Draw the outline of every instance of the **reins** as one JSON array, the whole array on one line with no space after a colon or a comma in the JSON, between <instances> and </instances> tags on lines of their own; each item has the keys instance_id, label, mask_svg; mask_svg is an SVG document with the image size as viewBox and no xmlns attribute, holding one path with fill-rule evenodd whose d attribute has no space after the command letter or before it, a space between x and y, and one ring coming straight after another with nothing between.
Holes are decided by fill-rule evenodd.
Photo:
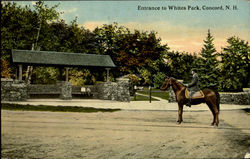
<instances>
[{"instance_id":1,"label":"reins","mask_svg":"<svg viewBox=\"0 0 250 159\"><path fill-rule=\"evenodd\" d=\"M172 77L169 78L173 80L171 81L174 81L176 84L179 89L179 85L184 86L182 87L187 88L183 83L179 81ZM171 82L171 87L173 85Z\"/></svg>"}]
</instances>

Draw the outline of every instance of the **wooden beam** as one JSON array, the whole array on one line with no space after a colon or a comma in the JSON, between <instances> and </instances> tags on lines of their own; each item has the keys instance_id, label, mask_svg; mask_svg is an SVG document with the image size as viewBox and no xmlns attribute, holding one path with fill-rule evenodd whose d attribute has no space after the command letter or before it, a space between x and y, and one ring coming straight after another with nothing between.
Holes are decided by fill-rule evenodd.
<instances>
[{"instance_id":1,"label":"wooden beam","mask_svg":"<svg viewBox=\"0 0 250 159\"><path fill-rule=\"evenodd\" d=\"M15 67L15 78L17 81L18 77L18 69L19 68Z\"/></svg>"},{"instance_id":2,"label":"wooden beam","mask_svg":"<svg viewBox=\"0 0 250 159\"><path fill-rule=\"evenodd\" d=\"M107 82L111 81L110 80L109 74L110 68L106 68L107 72Z\"/></svg>"},{"instance_id":3,"label":"wooden beam","mask_svg":"<svg viewBox=\"0 0 250 159\"><path fill-rule=\"evenodd\" d=\"M22 80L22 64L20 64L19 66L18 64L19 70L19 76L18 80L22 81L20 80Z\"/></svg>"},{"instance_id":4,"label":"wooden beam","mask_svg":"<svg viewBox=\"0 0 250 159\"><path fill-rule=\"evenodd\" d=\"M66 69L66 81L68 82L69 81L69 77L68 72L69 74L69 68L68 67L64 68Z\"/></svg>"}]
</instances>

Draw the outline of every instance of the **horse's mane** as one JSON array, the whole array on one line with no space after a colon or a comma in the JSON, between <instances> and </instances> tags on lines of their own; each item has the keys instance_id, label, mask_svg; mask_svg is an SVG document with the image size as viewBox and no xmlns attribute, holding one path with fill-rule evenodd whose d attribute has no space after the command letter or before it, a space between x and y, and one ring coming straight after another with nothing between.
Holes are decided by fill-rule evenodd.
<instances>
[{"instance_id":1,"label":"horse's mane","mask_svg":"<svg viewBox=\"0 0 250 159\"><path fill-rule=\"evenodd\" d=\"M180 84L185 87L184 84L173 77L171 77L169 78L173 80L178 84Z\"/></svg>"},{"instance_id":2,"label":"horse's mane","mask_svg":"<svg viewBox=\"0 0 250 159\"><path fill-rule=\"evenodd\" d=\"M170 77L170 79L177 80L173 77Z\"/></svg>"}]
</instances>

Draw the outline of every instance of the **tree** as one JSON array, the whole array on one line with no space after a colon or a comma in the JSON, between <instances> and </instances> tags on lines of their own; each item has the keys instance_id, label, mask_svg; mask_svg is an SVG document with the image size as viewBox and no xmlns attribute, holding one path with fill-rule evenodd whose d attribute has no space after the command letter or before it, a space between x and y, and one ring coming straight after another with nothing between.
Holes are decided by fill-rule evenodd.
<instances>
[{"instance_id":1,"label":"tree","mask_svg":"<svg viewBox=\"0 0 250 159\"><path fill-rule=\"evenodd\" d=\"M120 69L115 72L115 77L127 74L134 74L143 73L143 75L148 75L153 74L159 71L159 66L163 66L163 55L165 51L169 49L166 45L161 45L160 43L161 39L156 37L156 33L152 31L153 32L141 32L136 29L133 33L127 28L122 26L118 26L117 22L109 25L104 24L103 27L94 29L94 33L96 34L96 46L98 46L96 50L97 54L103 54L110 55L116 65ZM148 81L147 77L143 78Z\"/></svg>"},{"instance_id":2,"label":"tree","mask_svg":"<svg viewBox=\"0 0 250 159\"><path fill-rule=\"evenodd\" d=\"M32 74L32 81L33 83L46 84L55 84L57 81L58 76L59 78L59 70L54 68L55 67L35 67Z\"/></svg>"},{"instance_id":3,"label":"tree","mask_svg":"<svg viewBox=\"0 0 250 159\"><path fill-rule=\"evenodd\" d=\"M118 26L118 23L115 23L111 24L105 24L100 28L97 27L93 32L95 35L96 43L96 48L97 54L101 54L110 55L112 59L116 59L120 49L119 46L123 41L122 39L127 35L131 33L130 32L129 29L123 26Z\"/></svg>"},{"instance_id":4,"label":"tree","mask_svg":"<svg viewBox=\"0 0 250 159\"><path fill-rule=\"evenodd\" d=\"M2 60L1 58L1 79L2 77L5 78L10 78L11 76L11 67L10 69L8 62L6 60Z\"/></svg>"},{"instance_id":5,"label":"tree","mask_svg":"<svg viewBox=\"0 0 250 159\"><path fill-rule=\"evenodd\" d=\"M164 57L168 67L169 67L166 75L174 77L178 79L184 79L182 80L187 81L190 79L189 74L190 76L190 71L193 66L195 61L197 58L194 54L194 56L185 52L180 52L170 51L172 52L167 52Z\"/></svg>"},{"instance_id":6,"label":"tree","mask_svg":"<svg viewBox=\"0 0 250 159\"><path fill-rule=\"evenodd\" d=\"M39 48L38 46L39 44L43 46L49 46L53 45L53 40L50 35L51 35L48 28L50 21L58 18L59 13L54 9L59 5L56 5L50 8L46 5L44 5L44 2L38 1L35 6L35 10L30 9L30 6L20 7L16 3L4 2L0 4L2 5L1 12L1 23L2 21L1 30L1 48L2 54L1 59L7 61L9 66L11 70L10 72L14 72L15 67L12 65L10 65L11 59L10 61L11 49L18 49L29 50L33 48L35 50ZM27 82L30 81L31 73L33 69L32 67L28 67L26 79ZM11 78L15 75L11 74ZM47 30L44 33L43 30ZM45 37L50 37L50 39L48 38Z\"/></svg>"},{"instance_id":7,"label":"tree","mask_svg":"<svg viewBox=\"0 0 250 159\"><path fill-rule=\"evenodd\" d=\"M154 79L154 85L156 88L160 88L165 80L166 76L166 74L162 72L158 72L157 74L153 75Z\"/></svg>"},{"instance_id":8,"label":"tree","mask_svg":"<svg viewBox=\"0 0 250 159\"><path fill-rule=\"evenodd\" d=\"M249 81L250 77L249 73L250 67L249 69L250 48L248 44L248 42L246 42L238 37L233 36L235 37L231 37L227 40L228 46L224 48L223 49L221 55L222 60L220 65L219 66L221 75L220 80L220 89L224 91L242 91L244 87L250 86L249 85Z\"/></svg>"},{"instance_id":9,"label":"tree","mask_svg":"<svg viewBox=\"0 0 250 159\"><path fill-rule=\"evenodd\" d=\"M59 6L57 5L54 6L50 8L49 9L48 5L44 5L44 4L45 3L40 0L34 5L35 9L35 13L37 14L39 20L38 23L37 33L35 39L35 43L32 47L32 50L39 50L38 44L39 40L40 32L41 32L42 24L44 24L48 23L48 22L53 20L58 19L59 15L59 14L55 9ZM32 74L33 70L33 68L32 66L28 66L27 68L26 75L26 83L30 83L31 81Z\"/></svg>"},{"instance_id":10,"label":"tree","mask_svg":"<svg viewBox=\"0 0 250 159\"><path fill-rule=\"evenodd\" d=\"M1 12L1 60L3 60L7 62L8 67L4 67L3 66L2 71L6 71L10 69L12 69L8 72L15 72L15 68L11 63L10 54L11 56L11 49L19 49L30 50L35 38L36 28L32 27L37 24L38 20L37 19L37 15L27 6L23 7L23 8L19 6L15 3L6 2L2 2L1 5L2 5ZM10 77L12 77L15 75L12 73L10 73Z\"/></svg>"},{"instance_id":11,"label":"tree","mask_svg":"<svg viewBox=\"0 0 250 159\"><path fill-rule=\"evenodd\" d=\"M158 66L163 63L163 57L164 53L169 49L166 45L161 45L160 43L160 39L156 38L156 33L154 32L146 33L148 32L140 32L136 29L134 34L128 34L125 38L121 39L124 41L120 44L120 50L118 55L117 60L122 66L121 71L128 72L138 73L138 69L142 68L146 69L153 74L159 71L159 67Z\"/></svg>"},{"instance_id":12,"label":"tree","mask_svg":"<svg viewBox=\"0 0 250 159\"><path fill-rule=\"evenodd\" d=\"M200 77L200 87L201 89L205 88L209 88L214 90L218 90L218 85L219 87L218 80L218 66L217 55L218 55L214 46L213 41L214 39L210 32L210 30L208 30L207 36L205 40L204 39L204 44L202 49L201 52L201 57L203 57L196 60L196 65L199 77Z\"/></svg>"}]
</instances>

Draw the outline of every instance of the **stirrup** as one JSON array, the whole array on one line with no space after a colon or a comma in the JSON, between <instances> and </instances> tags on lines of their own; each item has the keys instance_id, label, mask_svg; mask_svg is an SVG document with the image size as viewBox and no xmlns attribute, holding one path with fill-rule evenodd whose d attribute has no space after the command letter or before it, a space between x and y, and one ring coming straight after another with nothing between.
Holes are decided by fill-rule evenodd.
<instances>
[{"instance_id":1,"label":"stirrup","mask_svg":"<svg viewBox=\"0 0 250 159\"><path fill-rule=\"evenodd\" d=\"M189 98L188 101L186 104L186 106L191 107L191 100Z\"/></svg>"},{"instance_id":2,"label":"stirrup","mask_svg":"<svg viewBox=\"0 0 250 159\"><path fill-rule=\"evenodd\" d=\"M189 103L187 103L186 106L191 107L191 104Z\"/></svg>"}]
</instances>

